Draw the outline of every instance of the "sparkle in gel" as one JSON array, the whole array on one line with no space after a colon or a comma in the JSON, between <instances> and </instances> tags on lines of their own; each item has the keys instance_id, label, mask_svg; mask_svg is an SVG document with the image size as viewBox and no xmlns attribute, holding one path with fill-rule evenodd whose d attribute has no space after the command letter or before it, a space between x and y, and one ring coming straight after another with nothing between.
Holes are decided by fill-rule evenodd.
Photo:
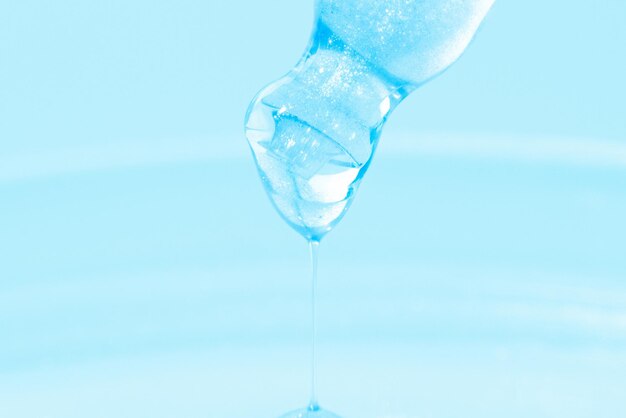
<instances>
[{"instance_id":1,"label":"sparkle in gel","mask_svg":"<svg viewBox=\"0 0 626 418\"><path fill-rule=\"evenodd\" d=\"M284 220L310 243L315 267L318 242L343 218L351 203L372 159L386 119L397 105L414 90L446 69L461 55L495 0L316 0L315 25L309 46L297 65L284 77L262 89L252 102L246 115L245 129L263 184L273 204ZM334 414L319 408L315 397L314 372L310 407L290 413L283 417L298 417L335 418ZM314 267L313 294L316 280Z\"/></svg>"}]
</instances>

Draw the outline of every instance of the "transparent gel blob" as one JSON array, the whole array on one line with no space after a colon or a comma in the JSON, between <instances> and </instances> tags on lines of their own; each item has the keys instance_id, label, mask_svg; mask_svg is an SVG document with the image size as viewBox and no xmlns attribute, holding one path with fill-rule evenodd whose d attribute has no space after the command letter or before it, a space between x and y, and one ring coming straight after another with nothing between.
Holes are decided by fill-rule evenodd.
<instances>
[{"instance_id":1,"label":"transparent gel blob","mask_svg":"<svg viewBox=\"0 0 626 418\"><path fill-rule=\"evenodd\" d=\"M316 4L315 23L309 47L299 62L287 75L263 89L252 101L245 118L245 129L264 187L277 210L286 222L307 239L319 241L346 213L374 154L384 122L391 112L409 93L450 66L466 48L494 0L317 0Z\"/></svg>"}]
</instances>

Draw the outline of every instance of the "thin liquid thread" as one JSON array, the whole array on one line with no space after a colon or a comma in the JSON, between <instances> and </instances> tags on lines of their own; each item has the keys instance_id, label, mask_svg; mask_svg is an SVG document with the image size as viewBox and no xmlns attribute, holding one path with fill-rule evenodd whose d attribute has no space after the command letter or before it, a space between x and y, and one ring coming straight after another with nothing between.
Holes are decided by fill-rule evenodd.
<instances>
[{"instance_id":1,"label":"thin liquid thread","mask_svg":"<svg viewBox=\"0 0 626 418\"><path fill-rule=\"evenodd\" d=\"M309 240L309 244L311 268L311 394L308 409L312 411L315 411L319 409L316 394L316 339L317 331L316 308L317 269L318 265L318 257L319 241Z\"/></svg>"}]
</instances>

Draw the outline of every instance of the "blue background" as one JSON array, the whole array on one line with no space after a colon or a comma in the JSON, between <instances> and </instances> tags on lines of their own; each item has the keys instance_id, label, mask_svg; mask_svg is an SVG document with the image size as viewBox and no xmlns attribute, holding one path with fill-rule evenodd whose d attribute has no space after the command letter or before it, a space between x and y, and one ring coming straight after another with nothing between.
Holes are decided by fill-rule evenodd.
<instances>
[{"instance_id":1,"label":"blue background","mask_svg":"<svg viewBox=\"0 0 626 418\"><path fill-rule=\"evenodd\" d=\"M273 417L308 400L308 262L305 242L282 222L265 197L242 133L243 113L256 91L291 68L306 47L313 16L309 1L81 2L3 1L0 10L0 417ZM390 118L373 164L349 214L321 245L319 400L348 418L499 417L615 417L625 412L626 370L626 121L624 110L626 60L624 56L626 3L615 0L596 2L497 2L467 53L450 70L409 97Z\"/></svg>"}]
</instances>

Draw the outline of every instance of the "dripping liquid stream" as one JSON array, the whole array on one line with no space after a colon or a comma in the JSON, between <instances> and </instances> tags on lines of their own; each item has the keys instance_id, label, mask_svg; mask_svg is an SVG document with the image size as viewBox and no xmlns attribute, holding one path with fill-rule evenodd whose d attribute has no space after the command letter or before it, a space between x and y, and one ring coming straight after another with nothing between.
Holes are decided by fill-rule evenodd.
<instances>
[{"instance_id":1,"label":"dripping liquid stream","mask_svg":"<svg viewBox=\"0 0 626 418\"><path fill-rule=\"evenodd\" d=\"M309 240L310 261L311 267L311 365L310 363L311 371L311 390L310 399L308 407L309 411L317 411L319 408L316 395L316 337L317 331L316 308L316 299L317 277L319 250L319 241Z\"/></svg>"}]
</instances>

